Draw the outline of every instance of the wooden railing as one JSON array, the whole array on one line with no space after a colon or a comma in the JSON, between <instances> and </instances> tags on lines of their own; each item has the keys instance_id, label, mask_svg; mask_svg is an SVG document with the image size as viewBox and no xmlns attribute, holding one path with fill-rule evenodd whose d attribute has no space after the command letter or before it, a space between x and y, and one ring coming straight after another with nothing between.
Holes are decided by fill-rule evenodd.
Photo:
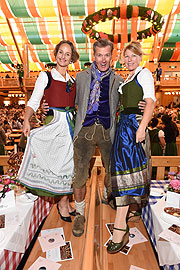
<instances>
[{"instance_id":1,"label":"wooden railing","mask_svg":"<svg viewBox=\"0 0 180 270\"><path fill-rule=\"evenodd\" d=\"M95 219L96 201L97 181L97 167L94 167L92 170L91 181L91 190L89 203L87 220L86 233L86 239L84 249L83 259L82 266L82 270L94 270L94 260L95 256L94 251L94 245L95 225Z\"/></svg>"},{"instance_id":2,"label":"wooden railing","mask_svg":"<svg viewBox=\"0 0 180 270\"><path fill-rule=\"evenodd\" d=\"M180 77L162 77L160 81L160 85L163 86L180 86Z\"/></svg>"},{"instance_id":3,"label":"wooden railing","mask_svg":"<svg viewBox=\"0 0 180 270\"><path fill-rule=\"evenodd\" d=\"M25 83L25 87L30 87L28 86L34 87L35 83L37 79L36 77L33 77L29 78L25 78L25 82L23 83Z\"/></svg>"},{"instance_id":4,"label":"wooden railing","mask_svg":"<svg viewBox=\"0 0 180 270\"><path fill-rule=\"evenodd\" d=\"M10 89L14 88L18 88L20 87L19 80L18 78L0 78L0 88ZM34 88L35 83L37 79L36 77L32 77L28 78L24 78L23 83L25 88L26 87L30 87Z\"/></svg>"},{"instance_id":5,"label":"wooden railing","mask_svg":"<svg viewBox=\"0 0 180 270\"><path fill-rule=\"evenodd\" d=\"M160 85L161 87L176 86L180 86L180 77L161 77L161 79L159 83L155 78L155 85ZM0 88L16 88L20 87L19 83L19 79L17 78L0 78ZM31 77L29 78L24 78L23 83L24 83L24 87L29 87L33 88L37 79L37 77ZM117 72L118 73L125 78L127 77L127 76L126 72L125 74Z\"/></svg>"},{"instance_id":6,"label":"wooden railing","mask_svg":"<svg viewBox=\"0 0 180 270\"><path fill-rule=\"evenodd\" d=\"M157 180L163 180L165 176L165 168L170 166L169 171L173 172L177 172L177 167L180 166L180 156L152 156L151 159L151 167L155 167L157 168L156 179Z\"/></svg>"}]
</instances>

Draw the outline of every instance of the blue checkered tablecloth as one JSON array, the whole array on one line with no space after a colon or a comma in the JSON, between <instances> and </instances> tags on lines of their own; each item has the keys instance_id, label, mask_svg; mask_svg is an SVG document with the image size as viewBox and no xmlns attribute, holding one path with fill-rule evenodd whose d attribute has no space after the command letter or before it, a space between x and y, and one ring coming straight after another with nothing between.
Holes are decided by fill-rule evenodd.
<instances>
[{"instance_id":1,"label":"blue checkered tablecloth","mask_svg":"<svg viewBox=\"0 0 180 270\"><path fill-rule=\"evenodd\" d=\"M142 209L142 218L147 230L149 235L156 250L157 251L156 245L156 241L154 233L153 219L152 216L151 205L155 204L158 200L162 198L162 196L150 196L148 205ZM169 180L151 180L151 187L153 188L157 188L164 189L165 184L169 184ZM176 265L165 265L162 267L166 270L180 270L180 264Z\"/></svg>"}]
</instances>

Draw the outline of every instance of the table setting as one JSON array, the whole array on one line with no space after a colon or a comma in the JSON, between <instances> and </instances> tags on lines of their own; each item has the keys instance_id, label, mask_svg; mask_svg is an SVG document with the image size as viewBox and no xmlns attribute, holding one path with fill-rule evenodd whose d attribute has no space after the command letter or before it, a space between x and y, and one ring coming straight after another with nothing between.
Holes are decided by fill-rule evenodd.
<instances>
[{"instance_id":1,"label":"table setting","mask_svg":"<svg viewBox=\"0 0 180 270\"><path fill-rule=\"evenodd\" d=\"M179 200L175 199L176 197L176 192L179 196L180 188L180 181L177 177L177 173L172 174L168 174L168 180L152 180L151 183L150 196L148 205L142 209L142 218L158 256L160 266L161 266L165 269L171 270L180 269L180 246L177 241L176 242L172 239L178 239L172 234L179 230L180 222L180 217ZM168 192L170 192L171 196L168 196ZM176 230L173 229L176 228Z\"/></svg>"},{"instance_id":2,"label":"table setting","mask_svg":"<svg viewBox=\"0 0 180 270\"><path fill-rule=\"evenodd\" d=\"M34 195L26 190L26 188L21 185L12 172L7 175L1 175L0 178L0 261L1 269L5 269L12 270L16 269L22 258L26 250L34 236L38 228L43 220L48 214L51 208L51 204L43 199L39 197Z\"/></svg>"}]
</instances>

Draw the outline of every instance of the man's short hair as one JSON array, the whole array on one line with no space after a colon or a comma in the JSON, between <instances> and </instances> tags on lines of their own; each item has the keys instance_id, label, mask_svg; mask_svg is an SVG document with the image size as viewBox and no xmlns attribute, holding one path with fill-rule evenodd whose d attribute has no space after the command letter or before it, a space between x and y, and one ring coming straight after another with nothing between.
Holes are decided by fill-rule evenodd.
<instances>
[{"instance_id":1,"label":"man's short hair","mask_svg":"<svg viewBox=\"0 0 180 270\"><path fill-rule=\"evenodd\" d=\"M109 46L110 46L111 50L111 54L113 52L114 46L112 42L110 40L106 39L98 39L93 45L93 49L94 55L96 51L96 47L103 48Z\"/></svg>"}]
</instances>

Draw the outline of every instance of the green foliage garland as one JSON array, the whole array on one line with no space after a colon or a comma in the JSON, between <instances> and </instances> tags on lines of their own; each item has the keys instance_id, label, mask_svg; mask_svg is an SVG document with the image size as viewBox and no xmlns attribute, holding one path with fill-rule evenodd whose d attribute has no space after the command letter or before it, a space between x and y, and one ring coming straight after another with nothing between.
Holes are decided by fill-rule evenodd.
<instances>
[{"instance_id":1,"label":"green foliage garland","mask_svg":"<svg viewBox=\"0 0 180 270\"><path fill-rule=\"evenodd\" d=\"M114 7L112 8L108 8L102 9L97 12L94 13L87 16L83 22L81 30L91 38L93 39L106 38L114 42L120 43L121 41L121 34L117 34L116 40L114 35L105 33L103 32L99 32L93 29L94 26L100 22L104 22L108 20L116 19L120 19L120 7ZM139 10L138 17L142 20L146 20L152 23L151 27L144 30L140 31L137 32L137 40L141 40L156 34L161 31L164 21L164 20L161 14L153 10L153 9L140 6L138 6ZM133 5L128 5L126 10L126 18L128 19L132 18L133 9ZM128 42L131 41L131 34L128 34Z\"/></svg>"}]
</instances>

